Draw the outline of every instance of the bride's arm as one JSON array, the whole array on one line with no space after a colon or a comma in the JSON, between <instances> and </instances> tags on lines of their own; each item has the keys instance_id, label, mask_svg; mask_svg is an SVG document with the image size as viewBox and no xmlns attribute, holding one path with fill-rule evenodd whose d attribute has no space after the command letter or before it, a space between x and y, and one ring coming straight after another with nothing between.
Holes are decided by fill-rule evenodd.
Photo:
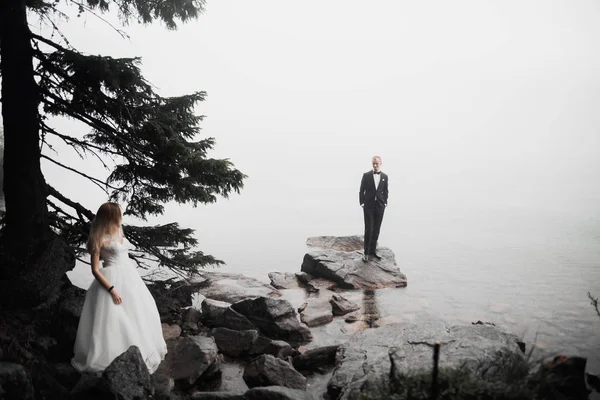
<instances>
[{"instance_id":1,"label":"bride's arm","mask_svg":"<svg viewBox=\"0 0 600 400\"><path fill-rule=\"evenodd\" d=\"M121 304L121 298L114 287L113 288L106 278L100 271L100 252L95 252L91 254L91 262L92 274L101 285L108 291L110 290L111 295L115 304Z\"/></svg>"}]
</instances>

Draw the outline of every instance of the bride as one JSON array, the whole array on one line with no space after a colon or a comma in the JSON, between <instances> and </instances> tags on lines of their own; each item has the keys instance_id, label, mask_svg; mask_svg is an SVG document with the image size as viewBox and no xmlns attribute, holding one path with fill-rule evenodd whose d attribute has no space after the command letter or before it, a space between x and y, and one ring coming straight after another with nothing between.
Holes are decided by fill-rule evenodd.
<instances>
[{"instance_id":1,"label":"bride","mask_svg":"<svg viewBox=\"0 0 600 400\"><path fill-rule=\"evenodd\" d=\"M92 273L95 278L87 292L76 336L72 365L81 372L101 372L117 357L133 345L138 347L150 373L155 371L167 352L166 344L163 338L160 319L155 302L128 255L129 244L124 237L121 226L122 214L118 204L109 202L101 205L92 223L87 248L91 256ZM99 267L102 259L103 266Z\"/></svg>"}]
</instances>

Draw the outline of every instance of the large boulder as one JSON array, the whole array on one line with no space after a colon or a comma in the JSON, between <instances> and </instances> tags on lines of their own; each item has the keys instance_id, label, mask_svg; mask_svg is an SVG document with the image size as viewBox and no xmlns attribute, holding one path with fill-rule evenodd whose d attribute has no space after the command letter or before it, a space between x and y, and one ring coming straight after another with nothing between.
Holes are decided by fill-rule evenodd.
<instances>
[{"instance_id":1,"label":"large boulder","mask_svg":"<svg viewBox=\"0 0 600 400\"><path fill-rule=\"evenodd\" d=\"M338 349L336 368L328 384L328 393L332 399L347 398L353 393L361 388L366 381L390 373L391 359L393 359L396 371L401 372L424 370L431 370L433 347L438 340L441 344L440 367L456 367L463 363L467 366L473 367L487 359L491 359L500 351L514 352L516 356L522 356L516 336L506 333L491 325L471 325L447 327L441 320L427 323L402 323L386 325L377 329L370 329L357 333Z\"/></svg>"},{"instance_id":2,"label":"large boulder","mask_svg":"<svg viewBox=\"0 0 600 400\"><path fill-rule=\"evenodd\" d=\"M219 326L224 326L224 315L225 311L229 308L231 304L227 302L221 301L206 298L201 302L202 316L202 321L205 325L218 327Z\"/></svg>"},{"instance_id":3,"label":"large boulder","mask_svg":"<svg viewBox=\"0 0 600 400\"><path fill-rule=\"evenodd\" d=\"M154 392L154 387L149 373L138 347L132 345L128 350L120 355L105 369L101 375L95 374L83 374L75 386L70 397L75 400L109 399L122 400L141 400L153 398Z\"/></svg>"},{"instance_id":4,"label":"large boulder","mask_svg":"<svg viewBox=\"0 0 600 400\"><path fill-rule=\"evenodd\" d=\"M212 272L200 272L192 279L192 283L198 284L199 288L198 292L207 298L232 303L238 302L243 300L260 296L271 297L280 297L281 293L277 289L272 286L259 281L256 279L237 274L225 273L220 273Z\"/></svg>"},{"instance_id":5,"label":"large boulder","mask_svg":"<svg viewBox=\"0 0 600 400\"><path fill-rule=\"evenodd\" d=\"M397 267L394 254L389 248L379 248L378 253L382 258L381 260L364 262L359 252L350 252L334 250L317 250L306 253L300 270L318 278L324 278L333 282L342 288L357 289L371 289L404 287L408 284L406 277Z\"/></svg>"},{"instance_id":6,"label":"large boulder","mask_svg":"<svg viewBox=\"0 0 600 400\"><path fill-rule=\"evenodd\" d=\"M246 367L244 371L243 378L246 383L250 388L258 386L283 386L296 389L306 389L306 378L285 361L277 358L271 355L261 355L250 362Z\"/></svg>"},{"instance_id":7,"label":"large boulder","mask_svg":"<svg viewBox=\"0 0 600 400\"><path fill-rule=\"evenodd\" d=\"M312 341L312 335L309 329L298 321L296 312L287 300L264 297L259 297L238 302L232 305L231 308L248 318L264 335L270 338L284 340L293 345L299 345Z\"/></svg>"},{"instance_id":8,"label":"large boulder","mask_svg":"<svg viewBox=\"0 0 600 400\"><path fill-rule=\"evenodd\" d=\"M200 380L204 381L212 378L220 374L220 359L215 341L212 337L194 336L190 336L179 339L172 354L168 354L170 361L172 378L182 387L188 387Z\"/></svg>"},{"instance_id":9,"label":"large boulder","mask_svg":"<svg viewBox=\"0 0 600 400\"><path fill-rule=\"evenodd\" d=\"M251 353L255 343L259 339L259 334L257 330L245 330L239 331L221 327L212 329L208 334L213 337L220 352L230 357L238 357L249 354Z\"/></svg>"},{"instance_id":10,"label":"large boulder","mask_svg":"<svg viewBox=\"0 0 600 400\"><path fill-rule=\"evenodd\" d=\"M154 393L154 389L148 369L137 346L131 346L128 350L117 357L111 363L103 372L102 377L106 382L110 392L114 394L116 399L121 400L135 400L148 399L152 397Z\"/></svg>"},{"instance_id":11,"label":"large boulder","mask_svg":"<svg viewBox=\"0 0 600 400\"><path fill-rule=\"evenodd\" d=\"M257 330L245 330L239 331L221 327L212 329L209 333L215 340L220 352L230 357L254 356L262 354L270 354L281 359L298 353L287 343L283 341L270 339L260 335Z\"/></svg>"}]
</instances>

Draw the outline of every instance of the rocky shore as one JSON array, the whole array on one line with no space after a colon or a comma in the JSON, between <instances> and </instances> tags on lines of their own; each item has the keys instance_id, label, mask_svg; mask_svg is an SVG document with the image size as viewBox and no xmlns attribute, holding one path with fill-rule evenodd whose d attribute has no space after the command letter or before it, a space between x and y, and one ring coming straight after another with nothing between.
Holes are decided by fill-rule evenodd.
<instances>
[{"instance_id":1,"label":"rocky shore","mask_svg":"<svg viewBox=\"0 0 600 400\"><path fill-rule=\"evenodd\" d=\"M304 257L300 272L294 273L269 272L270 285L239 275L206 271L186 281L158 282L148 286L158 305L169 353L157 371L150 375L137 348L132 347L120 356L100 375L79 374L69 363L85 291L72 285L65 277L59 298L53 303L29 312L0 313L0 399L237 399L345 399L363 391L372 382L382 377L391 377L399 371L430 371L432 366L432 349L437 341L441 347L440 367L477 366L494 361L499 353L525 359L527 346L514 335L502 331L492 324L478 322L463 326L448 326L443 320L415 323L359 324L369 320L368 309L345 298L347 291L406 287L407 279L396 264L394 252L386 248L378 249L382 261L361 261L362 238L358 236L344 237L317 237L308 239L309 250ZM589 396L585 381L585 358L565 357L543 366L559 371L574 398L581 399ZM333 323L361 327L339 344L315 347L312 329ZM282 295L289 289L301 289L307 294L301 304L293 304ZM588 375L588 384L594 377Z\"/></svg>"}]
</instances>

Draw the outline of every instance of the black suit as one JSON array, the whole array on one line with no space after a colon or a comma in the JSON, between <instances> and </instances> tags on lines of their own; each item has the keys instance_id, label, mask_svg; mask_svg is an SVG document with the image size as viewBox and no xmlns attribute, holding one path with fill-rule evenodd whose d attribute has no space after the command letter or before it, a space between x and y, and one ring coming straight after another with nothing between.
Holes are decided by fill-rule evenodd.
<instances>
[{"instance_id":1,"label":"black suit","mask_svg":"<svg viewBox=\"0 0 600 400\"><path fill-rule=\"evenodd\" d=\"M364 250L366 255L374 254L376 249L382 221L385 209L388 199L388 176L382 172L380 174L380 180L376 189L375 185L374 176L374 171L370 171L363 174L359 194L359 202L363 207L365 228L364 241Z\"/></svg>"}]
</instances>

